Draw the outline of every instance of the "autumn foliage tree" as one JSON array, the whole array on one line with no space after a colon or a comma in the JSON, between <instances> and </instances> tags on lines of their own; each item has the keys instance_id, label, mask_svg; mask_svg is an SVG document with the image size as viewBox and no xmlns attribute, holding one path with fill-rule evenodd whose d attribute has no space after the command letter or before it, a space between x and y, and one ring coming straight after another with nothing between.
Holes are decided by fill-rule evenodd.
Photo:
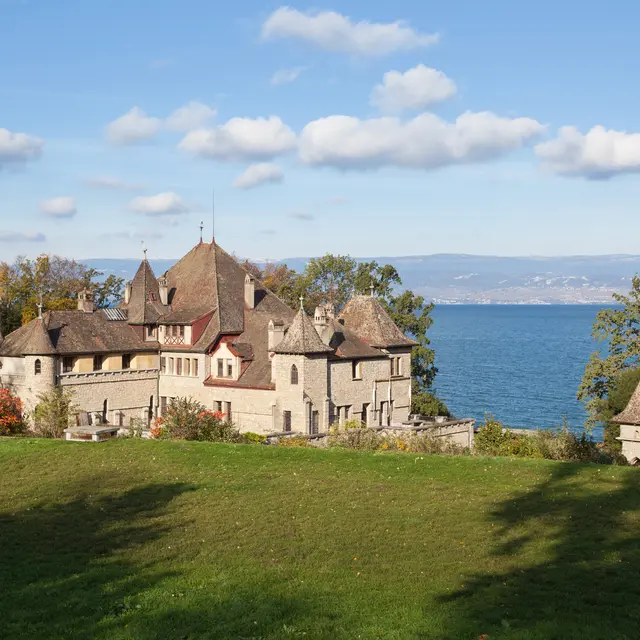
<instances>
[{"instance_id":1,"label":"autumn foliage tree","mask_svg":"<svg viewBox=\"0 0 640 640\"><path fill-rule=\"evenodd\" d=\"M0 436L11 436L20 434L25 431L25 425L22 414L23 408L21 400L15 396L6 388L0 388Z\"/></svg>"},{"instance_id":2,"label":"autumn foliage tree","mask_svg":"<svg viewBox=\"0 0 640 640\"><path fill-rule=\"evenodd\" d=\"M0 331L6 335L20 326L29 322L37 316L37 305L42 299L43 308L49 310L66 310L75 309L77 304L76 296L79 291L86 288L93 292L95 304L100 308L112 305L121 299L124 279L112 275L100 280L100 273L96 270L70 259L42 254L34 260L19 256L13 264L0 263Z\"/></svg>"}]
</instances>

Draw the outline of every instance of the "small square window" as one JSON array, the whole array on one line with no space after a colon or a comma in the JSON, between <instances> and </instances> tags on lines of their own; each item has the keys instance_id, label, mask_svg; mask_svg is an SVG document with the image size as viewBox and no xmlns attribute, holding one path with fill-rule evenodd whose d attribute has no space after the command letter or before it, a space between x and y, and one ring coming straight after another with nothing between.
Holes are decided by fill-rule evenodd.
<instances>
[{"instance_id":1,"label":"small square window","mask_svg":"<svg viewBox=\"0 0 640 640\"><path fill-rule=\"evenodd\" d=\"M72 357L66 356L64 357L63 358L63 373L68 373L73 371L74 362Z\"/></svg>"}]
</instances>

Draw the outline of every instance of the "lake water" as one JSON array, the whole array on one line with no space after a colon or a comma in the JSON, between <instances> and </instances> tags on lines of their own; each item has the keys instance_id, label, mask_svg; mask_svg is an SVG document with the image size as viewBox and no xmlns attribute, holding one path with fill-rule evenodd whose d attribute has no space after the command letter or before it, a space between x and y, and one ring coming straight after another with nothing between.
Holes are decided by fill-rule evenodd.
<instances>
[{"instance_id":1,"label":"lake water","mask_svg":"<svg viewBox=\"0 0 640 640\"><path fill-rule=\"evenodd\" d=\"M457 417L473 417L480 421L486 413L491 413L507 425L520 428L550 427L561 424L564 415L573 429L581 429L585 419L584 405L576 400L576 393L590 354L599 347L591 336L591 328L600 307L589 305L437 305L433 312L434 323L429 333L436 356L436 365L439 370L435 384L438 394ZM600 438L602 433L595 431L593 437Z\"/></svg>"}]
</instances>

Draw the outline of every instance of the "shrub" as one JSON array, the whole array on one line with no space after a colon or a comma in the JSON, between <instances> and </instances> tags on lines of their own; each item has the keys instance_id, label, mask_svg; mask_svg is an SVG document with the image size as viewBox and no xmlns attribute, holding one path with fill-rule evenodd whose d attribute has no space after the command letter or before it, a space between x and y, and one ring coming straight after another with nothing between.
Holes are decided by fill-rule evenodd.
<instances>
[{"instance_id":1,"label":"shrub","mask_svg":"<svg viewBox=\"0 0 640 640\"><path fill-rule=\"evenodd\" d=\"M120 437L134 438L141 439L145 430L146 426L146 422L140 419L141 418L132 417L129 422L129 426L125 434Z\"/></svg>"},{"instance_id":2,"label":"shrub","mask_svg":"<svg viewBox=\"0 0 640 640\"><path fill-rule=\"evenodd\" d=\"M408 451L412 453L442 454L455 455L465 455L469 450L456 444L445 437L435 437L426 432L418 432L412 436L408 442Z\"/></svg>"},{"instance_id":3,"label":"shrub","mask_svg":"<svg viewBox=\"0 0 640 640\"><path fill-rule=\"evenodd\" d=\"M21 401L18 397L13 395L8 389L2 388L0 391L0 436L13 436L22 434L27 429L22 414L23 406Z\"/></svg>"},{"instance_id":4,"label":"shrub","mask_svg":"<svg viewBox=\"0 0 640 640\"><path fill-rule=\"evenodd\" d=\"M251 432L246 432L241 435L242 441L248 444L265 444L267 439L265 435L264 435Z\"/></svg>"},{"instance_id":5,"label":"shrub","mask_svg":"<svg viewBox=\"0 0 640 640\"><path fill-rule=\"evenodd\" d=\"M36 435L47 438L61 438L65 429L74 424L74 417L78 409L73 402L73 395L71 391L62 387L55 387L51 390L38 395L38 403L33 412L33 429Z\"/></svg>"},{"instance_id":6,"label":"shrub","mask_svg":"<svg viewBox=\"0 0 640 640\"><path fill-rule=\"evenodd\" d=\"M158 438L175 439L192 441L237 442L241 441L241 437L238 431L229 420L225 418L225 414L208 410L199 402L190 398L182 398L178 397L171 400L165 416L156 419L152 427L151 436Z\"/></svg>"},{"instance_id":7,"label":"shrub","mask_svg":"<svg viewBox=\"0 0 640 640\"><path fill-rule=\"evenodd\" d=\"M485 424L479 428L474 439L474 449L477 453L494 456L505 455L504 451L510 432L505 432L503 423L494 419L493 416L489 417L485 416Z\"/></svg>"},{"instance_id":8,"label":"shrub","mask_svg":"<svg viewBox=\"0 0 640 640\"><path fill-rule=\"evenodd\" d=\"M435 416L439 416L450 417L451 415L449 410L445 403L434 394L426 391L417 391L412 394L411 413L421 415L426 417Z\"/></svg>"},{"instance_id":9,"label":"shrub","mask_svg":"<svg viewBox=\"0 0 640 640\"><path fill-rule=\"evenodd\" d=\"M347 420L341 425L336 423L330 427L329 441L328 443L330 447L353 449L372 451L378 450L384 441L384 437L380 435L378 431L367 428L365 423L356 419Z\"/></svg>"}]
</instances>

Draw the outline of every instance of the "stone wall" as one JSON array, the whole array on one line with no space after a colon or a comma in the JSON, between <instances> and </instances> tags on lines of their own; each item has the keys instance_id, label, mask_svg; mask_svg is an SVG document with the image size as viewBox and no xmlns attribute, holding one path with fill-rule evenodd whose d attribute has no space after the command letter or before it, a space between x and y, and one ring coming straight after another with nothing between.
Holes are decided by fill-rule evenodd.
<instances>
[{"instance_id":1,"label":"stone wall","mask_svg":"<svg viewBox=\"0 0 640 640\"><path fill-rule=\"evenodd\" d=\"M73 403L81 410L97 415L103 415L105 399L107 403L107 419L110 423L127 425L130 418L138 418L146 421L150 405L155 409L157 401L158 373L155 369L145 370L103 371L87 373L69 373L60 375L59 379L61 386L73 392Z\"/></svg>"}]
</instances>

